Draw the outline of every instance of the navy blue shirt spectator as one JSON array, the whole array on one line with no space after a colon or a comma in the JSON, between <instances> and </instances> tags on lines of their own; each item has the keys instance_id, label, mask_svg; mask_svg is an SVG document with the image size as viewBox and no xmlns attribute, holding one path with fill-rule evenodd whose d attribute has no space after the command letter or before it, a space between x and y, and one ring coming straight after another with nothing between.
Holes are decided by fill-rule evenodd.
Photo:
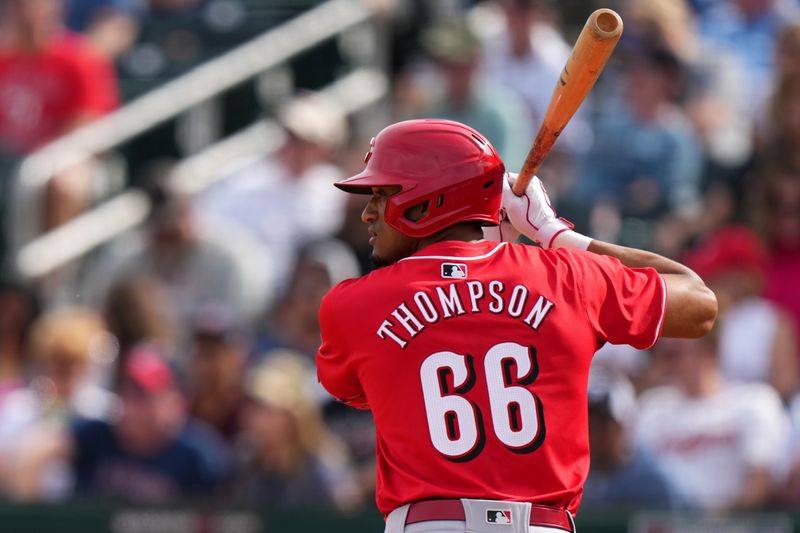
<instances>
[{"instance_id":1,"label":"navy blue shirt spectator","mask_svg":"<svg viewBox=\"0 0 800 533\"><path fill-rule=\"evenodd\" d=\"M119 418L113 422L87 421L76 424L73 429L73 460L77 490L84 494L147 503L160 503L182 497L196 497L212 493L229 469L230 459L220 437L209 428L187 418L185 400L178 391L168 365L147 347L136 346L124 360L119 391L122 409Z\"/></svg>"},{"instance_id":2,"label":"navy blue shirt spectator","mask_svg":"<svg viewBox=\"0 0 800 533\"><path fill-rule=\"evenodd\" d=\"M583 508L602 507L641 509L685 508L687 504L686 498L678 491L663 470L650 455L639 449L627 461L615 470L605 471L598 468L591 469L585 485L582 503Z\"/></svg>"},{"instance_id":3,"label":"navy blue shirt spectator","mask_svg":"<svg viewBox=\"0 0 800 533\"><path fill-rule=\"evenodd\" d=\"M115 433L112 425L102 420L77 421L73 430L76 453L74 464L77 493L145 502L162 502L180 496L195 496L210 493L218 483L228 461L216 446L208 446L209 432L191 423L162 448L149 455L139 455L128 451Z\"/></svg>"}]
</instances>

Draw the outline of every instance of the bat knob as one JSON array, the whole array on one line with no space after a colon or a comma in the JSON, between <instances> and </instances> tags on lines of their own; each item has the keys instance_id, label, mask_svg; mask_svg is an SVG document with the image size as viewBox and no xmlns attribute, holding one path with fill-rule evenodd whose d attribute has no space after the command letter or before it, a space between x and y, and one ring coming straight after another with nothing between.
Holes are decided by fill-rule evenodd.
<instances>
[{"instance_id":1,"label":"bat knob","mask_svg":"<svg viewBox=\"0 0 800 533\"><path fill-rule=\"evenodd\" d=\"M614 39L619 38L623 30L623 22L620 16L614 10L607 8L602 8L593 12L590 16L587 22L592 32L600 38L605 39Z\"/></svg>"}]
</instances>

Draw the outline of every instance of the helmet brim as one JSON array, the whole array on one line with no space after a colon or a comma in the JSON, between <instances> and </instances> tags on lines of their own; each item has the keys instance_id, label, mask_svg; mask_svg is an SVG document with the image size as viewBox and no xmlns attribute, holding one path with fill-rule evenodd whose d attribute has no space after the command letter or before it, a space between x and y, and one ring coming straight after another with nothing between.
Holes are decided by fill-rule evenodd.
<instances>
[{"instance_id":1,"label":"helmet brim","mask_svg":"<svg viewBox=\"0 0 800 533\"><path fill-rule=\"evenodd\" d=\"M334 186L345 192L356 194L372 194L372 187L377 187L395 185L399 184L386 181L385 178L373 175L365 171L351 177L335 182Z\"/></svg>"}]
</instances>

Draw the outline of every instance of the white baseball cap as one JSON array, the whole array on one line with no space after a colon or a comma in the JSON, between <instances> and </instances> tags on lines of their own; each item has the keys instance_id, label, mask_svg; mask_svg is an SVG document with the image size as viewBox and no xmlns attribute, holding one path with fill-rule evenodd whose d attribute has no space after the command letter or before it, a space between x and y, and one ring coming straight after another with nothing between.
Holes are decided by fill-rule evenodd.
<instances>
[{"instance_id":1,"label":"white baseball cap","mask_svg":"<svg viewBox=\"0 0 800 533\"><path fill-rule=\"evenodd\" d=\"M288 131L297 137L306 141L333 149L343 146L348 133L345 111L338 103L317 93L307 92L293 98L279 109L277 115L279 121Z\"/></svg>"}]
</instances>

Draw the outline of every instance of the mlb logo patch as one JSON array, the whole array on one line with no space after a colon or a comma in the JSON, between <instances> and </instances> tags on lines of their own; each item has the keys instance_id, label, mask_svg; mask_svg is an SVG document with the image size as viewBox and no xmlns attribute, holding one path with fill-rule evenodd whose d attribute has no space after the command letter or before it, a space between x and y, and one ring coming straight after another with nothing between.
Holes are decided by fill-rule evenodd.
<instances>
[{"instance_id":1,"label":"mlb logo patch","mask_svg":"<svg viewBox=\"0 0 800 533\"><path fill-rule=\"evenodd\" d=\"M441 277L448 279L462 279L467 277L467 265L462 263L442 263L441 268Z\"/></svg>"},{"instance_id":2,"label":"mlb logo patch","mask_svg":"<svg viewBox=\"0 0 800 533\"><path fill-rule=\"evenodd\" d=\"M486 519L487 523L496 524L512 524L511 510L487 510L487 514Z\"/></svg>"}]
</instances>

